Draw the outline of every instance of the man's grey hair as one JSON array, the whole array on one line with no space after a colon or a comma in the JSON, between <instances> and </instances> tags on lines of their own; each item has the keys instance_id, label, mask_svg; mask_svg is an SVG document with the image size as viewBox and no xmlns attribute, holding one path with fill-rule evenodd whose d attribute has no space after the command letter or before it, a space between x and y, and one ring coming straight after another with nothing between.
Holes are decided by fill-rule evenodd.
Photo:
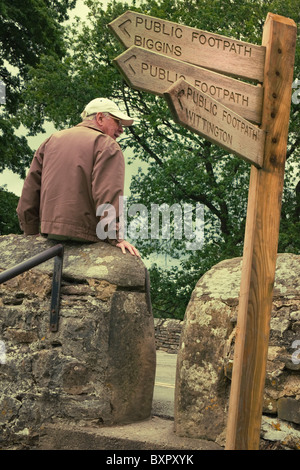
<instances>
[{"instance_id":1,"label":"man's grey hair","mask_svg":"<svg viewBox=\"0 0 300 470\"><path fill-rule=\"evenodd\" d=\"M86 111L83 111L81 114L82 121L83 120L93 120L95 117L97 113L89 114L91 115L86 115Z\"/></svg>"},{"instance_id":2,"label":"man's grey hair","mask_svg":"<svg viewBox=\"0 0 300 470\"><path fill-rule=\"evenodd\" d=\"M95 113L88 115L84 114L87 112L83 111L81 114L82 121L83 120L90 120L90 121L94 119L96 117L97 113ZM106 112L105 112L101 113L105 116L109 116L111 114Z\"/></svg>"}]
</instances>

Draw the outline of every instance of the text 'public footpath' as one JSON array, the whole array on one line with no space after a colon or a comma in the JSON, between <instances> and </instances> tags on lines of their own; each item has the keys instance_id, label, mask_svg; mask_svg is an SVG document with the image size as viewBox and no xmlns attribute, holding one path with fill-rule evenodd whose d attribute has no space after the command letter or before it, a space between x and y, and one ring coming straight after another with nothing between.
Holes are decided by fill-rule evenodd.
<instances>
[{"instance_id":1,"label":"text 'public footpath'","mask_svg":"<svg viewBox=\"0 0 300 470\"><path fill-rule=\"evenodd\" d=\"M251 57L252 52L252 48L250 45L246 45L233 41L228 38L222 38L204 32L200 32L190 29L186 30L177 25L170 24L149 18L145 18L137 16L135 20L135 27L139 28L143 27L145 31L148 31L159 35L167 40L170 38L174 38L183 42L187 41L194 45L204 46L209 48L231 53L246 57ZM177 44L172 44L159 40L154 40L148 37L136 34L134 38L134 44L137 46L168 54L173 54L177 57L181 57L183 52L181 46ZM184 32L188 30L188 35Z\"/></svg>"}]
</instances>

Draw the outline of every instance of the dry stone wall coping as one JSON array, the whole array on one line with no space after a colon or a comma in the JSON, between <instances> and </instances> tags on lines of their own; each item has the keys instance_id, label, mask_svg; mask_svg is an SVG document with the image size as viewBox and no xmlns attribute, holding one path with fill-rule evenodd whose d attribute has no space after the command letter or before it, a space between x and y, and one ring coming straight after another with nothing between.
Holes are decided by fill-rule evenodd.
<instances>
[{"instance_id":1,"label":"dry stone wall coping","mask_svg":"<svg viewBox=\"0 0 300 470\"><path fill-rule=\"evenodd\" d=\"M64 261L63 265L64 277L75 280L90 279L104 280L112 284L116 284L121 287L128 288L132 287L141 288L145 288L145 266L137 257L129 256L129 254L124 256L120 249L113 247L107 243L102 242L91 244L81 244L75 243L63 243L64 247ZM34 256L49 248L58 244L58 242L48 240L41 236L37 237L12 235L9 235L0 237L1 258L1 269L5 270ZM32 269L37 272L44 273L52 273L53 269L53 259L43 263Z\"/></svg>"}]
</instances>

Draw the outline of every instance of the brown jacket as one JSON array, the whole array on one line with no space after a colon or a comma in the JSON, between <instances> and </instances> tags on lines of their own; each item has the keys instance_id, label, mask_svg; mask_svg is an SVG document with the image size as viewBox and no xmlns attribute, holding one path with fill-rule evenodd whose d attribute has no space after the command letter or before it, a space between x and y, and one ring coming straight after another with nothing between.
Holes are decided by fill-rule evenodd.
<instances>
[{"instance_id":1,"label":"brown jacket","mask_svg":"<svg viewBox=\"0 0 300 470\"><path fill-rule=\"evenodd\" d=\"M55 133L43 143L35 153L29 172L26 178L17 209L21 229L28 235L37 233L61 235L78 238L93 242L99 241L96 232L96 228L100 218L96 216L97 207L101 204L109 203L114 206L117 218L119 214L119 196L123 196L125 163L123 154L117 142L109 136L104 134L90 121L84 121L75 127Z\"/></svg>"}]
</instances>

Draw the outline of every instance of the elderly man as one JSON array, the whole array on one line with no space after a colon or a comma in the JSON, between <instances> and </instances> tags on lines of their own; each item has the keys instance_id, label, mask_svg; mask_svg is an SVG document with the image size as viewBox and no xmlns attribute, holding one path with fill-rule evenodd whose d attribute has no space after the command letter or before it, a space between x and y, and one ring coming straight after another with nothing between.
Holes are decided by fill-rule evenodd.
<instances>
[{"instance_id":1,"label":"elderly man","mask_svg":"<svg viewBox=\"0 0 300 470\"><path fill-rule=\"evenodd\" d=\"M121 249L124 254L128 250L132 255L140 256L138 250L126 240L120 238L119 218L121 214L120 202L123 196L125 163L123 154L116 140L123 132L123 126L129 126L133 124L133 119L121 112L117 105L109 99L97 98L88 103L81 115L83 120L77 126L54 133L44 142L35 153L29 172L26 178L17 209L21 229L27 235L46 234L48 238L60 240L74 240L84 242L99 242L97 226L101 219L98 208L107 205L114 208L115 218L113 226L116 229L111 232L108 226L106 240ZM104 213L101 220L105 220ZM112 239L111 233L115 234Z\"/></svg>"}]
</instances>

